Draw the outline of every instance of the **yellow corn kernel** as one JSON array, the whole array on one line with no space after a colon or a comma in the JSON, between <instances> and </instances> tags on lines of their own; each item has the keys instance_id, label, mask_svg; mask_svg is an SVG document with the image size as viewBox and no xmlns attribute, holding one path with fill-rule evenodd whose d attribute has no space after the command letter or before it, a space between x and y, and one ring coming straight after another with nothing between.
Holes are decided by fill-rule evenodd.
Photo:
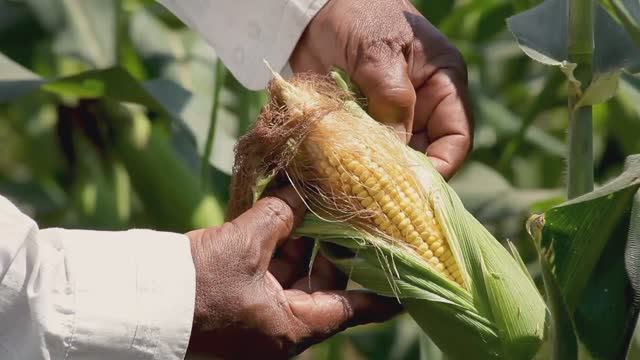
<instances>
[{"instance_id":1,"label":"yellow corn kernel","mask_svg":"<svg viewBox=\"0 0 640 360\"><path fill-rule=\"evenodd\" d=\"M317 167L320 175L324 175L328 183L320 184L331 192L341 191L345 198L354 198L362 209L370 211L366 218L375 228L390 237L404 242L437 271L451 280L463 285L462 276L428 200L421 193L418 187L401 166L397 164L378 164L364 156L347 153L338 156L326 153L321 146L307 145L315 148L308 151L312 161Z\"/></svg>"}]
</instances>

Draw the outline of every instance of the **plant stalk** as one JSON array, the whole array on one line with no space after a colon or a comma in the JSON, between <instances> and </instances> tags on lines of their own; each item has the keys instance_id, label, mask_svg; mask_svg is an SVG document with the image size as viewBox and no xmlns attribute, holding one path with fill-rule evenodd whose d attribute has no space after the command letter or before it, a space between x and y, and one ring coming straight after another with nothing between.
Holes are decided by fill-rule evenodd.
<instances>
[{"instance_id":1,"label":"plant stalk","mask_svg":"<svg viewBox=\"0 0 640 360\"><path fill-rule=\"evenodd\" d=\"M209 126L204 150L201 162L201 176L202 188L207 191L210 183L209 178L209 161L212 151L215 134L215 130L217 123L220 95L224 82L226 71L222 62L219 58L216 62L213 95L213 100Z\"/></svg>"},{"instance_id":2,"label":"plant stalk","mask_svg":"<svg viewBox=\"0 0 640 360\"><path fill-rule=\"evenodd\" d=\"M568 139L567 192L569 200L593 190L594 178L592 119L592 106L583 106L576 109L575 105L578 101L582 92L588 87L592 78L593 52L593 19L595 5L593 0L569 0L568 15L568 57L570 62L577 64L574 74L575 78L580 82L580 88L570 83L569 88L568 110L569 114Z\"/></svg>"}]
</instances>

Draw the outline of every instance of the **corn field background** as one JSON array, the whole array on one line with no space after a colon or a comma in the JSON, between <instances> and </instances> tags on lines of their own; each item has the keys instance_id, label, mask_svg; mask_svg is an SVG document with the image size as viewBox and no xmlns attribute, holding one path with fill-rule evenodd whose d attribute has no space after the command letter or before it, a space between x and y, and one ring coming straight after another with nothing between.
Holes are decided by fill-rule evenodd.
<instances>
[{"instance_id":1,"label":"corn field background","mask_svg":"<svg viewBox=\"0 0 640 360\"><path fill-rule=\"evenodd\" d=\"M265 100L265 93L245 90L216 59L214 50L153 0L0 0L0 193L10 198L42 226L114 230L142 227L182 232L198 227L220 224L227 201L234 142L249 128ZM543 282L535 248L524 227L529 215L542 212L565 200L565 166L568 93L565 74L532 61L521 51L507 27L505 19L540 3L534 0L414 0L414 5L460 49L467 63L475 117L474 151L451 183L469 210L499 239L513 241L537 282ZM640 152L640 79L624 73L614 98L593 107L595 183L602 184L622 171L626 156ZM437 349L421 336L410 318L403 316L389 323L353 329L315 346L298 357L302 359L442 359ZM629 359L640 359L640 337L636 335Z\"/></svg>"}]
</instances>

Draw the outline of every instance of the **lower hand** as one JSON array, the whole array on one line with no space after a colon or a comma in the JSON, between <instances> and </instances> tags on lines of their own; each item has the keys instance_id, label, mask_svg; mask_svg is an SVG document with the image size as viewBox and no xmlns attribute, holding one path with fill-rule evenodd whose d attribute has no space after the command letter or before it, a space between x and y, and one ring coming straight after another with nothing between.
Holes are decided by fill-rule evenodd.
<instances>
[{"instance_id":1,"label":"lower hand","mask_svg":"<svg viewBox=\"0 0 640 360\"><path fill-rule=\"evenodd\" d=\"M347 280L327 259L317 256L312 273L308 276L307 263L304 259L309 243L301 239L289 239L289 235L304 211L304 207L296 192L291 187L256 202L255 206L234 220L216 228L193 231L189 235L196 272L196 297L194 323L188 351L228 358L249 358L256 357L272 359L286 358L302 351L309 346L351 326L388 319L402 309L395 298L385 298L369 292L344 290Z\"/></svg>"}]
</instances>

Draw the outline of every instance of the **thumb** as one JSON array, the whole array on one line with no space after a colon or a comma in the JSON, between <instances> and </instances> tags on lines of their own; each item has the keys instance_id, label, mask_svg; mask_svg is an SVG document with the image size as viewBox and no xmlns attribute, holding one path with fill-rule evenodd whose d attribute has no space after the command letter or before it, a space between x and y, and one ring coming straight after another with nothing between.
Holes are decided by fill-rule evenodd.
<instances>
[{"instance_id":1,"label":"thumb","mask_svg":"<svg viewBox=\"0 0 640 360\"><path fill-rule=\"evenodd\" d=\"M353 80L360 88L367 99L369 113L375 120L393 127L404 141L409 141L412 132L416 95L413 85L408 76L408 66L402 54L386 56L378 56L373 59L359 63L351 75Z\"/></svg>"},{"instance_id":2,"label":"thumb","mask_svg":"<svg viewBox=\"0 0 640 360\"><path fill-rule=\"evenodd\" d=\"M384 297L368 291L358 290L336 291L320 291L309 294L298 290L285 290L291 312L298 321L292 323L299 323L305 333L302 337L307 339L300 346L305 347L325 339L349 327L374 322L382 322L399 313L403 309L396 298Z\"/></svg>"},{"instance_id":3,"label":"thumb","mask_svg":"<svg viewBox=\"0 0 640 360\"><path fill-rule=\"evenodd\" d=\"M239 216L230 223L234 226L228 227L233 231L239 231L244 234L249 247L260 250L253 254L261 268L267 268L274 250L287 239L304 214L305 209L304 204L298 194L292 186L287 186L271 193L266 197L260 200L251 208Z\"/></svg>"}]
</instances>

